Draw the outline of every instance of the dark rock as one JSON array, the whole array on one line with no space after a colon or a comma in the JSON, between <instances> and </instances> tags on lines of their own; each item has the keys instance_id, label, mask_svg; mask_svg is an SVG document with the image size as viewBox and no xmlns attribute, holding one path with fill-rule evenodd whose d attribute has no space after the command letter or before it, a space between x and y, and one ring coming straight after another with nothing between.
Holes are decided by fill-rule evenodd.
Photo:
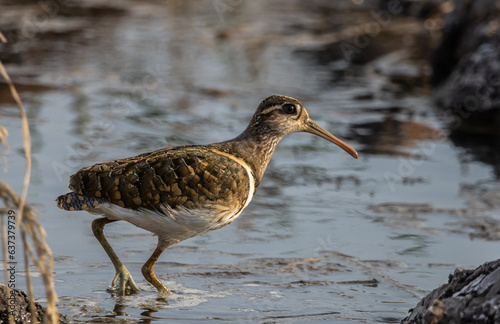
<instances>
[{"instance_id":1,"label":"dark rock","mask_svg":"<svg viewBox=\"0 0 500 324\"><path fill-rule=\"evenodd\" d=\"M28 296L23 292L16 289L11 289L9 294L7 296L7 287L0 283L0 323L9 323L9 314L14 315L15 323L32 323L32 312ZM36 312L36 317L39 323L42 323L45 313L45 308L40 304L35 302ZM66 317L60 315L60 323L67 323Z\"/></svg>"},{"instance_id":2,"label":"dark rock","mask_svg":"<svg viewBox=\"0 0 500 324\"><path fill-rule=\"evenodd\" d=\"M482 45L495 40L499 36L495 31L495 21L498 17L498 11L494 9L499 5L499 0L480 0L474 1L458 0L454 0L453 5L455 9L445 17L445 26L443 29L443 35L441 43L436 49L432 59L433 75L433 84L438 85L447 79L459 63L462 58L472 53Z\"/></svg>"},{"instance_id":3,"label":"dark rock","mask_svg":"<svg viewBox=\"0 0 500 324\"><path fill-rule=\"evenodd\" d=\"M457 269L449 278L449 282L441 287L434 290L421 300L414 309L410 310L410 315L400 322L406 324L427 324L484 323L500 323L500 259L498 260L486 263L474 270L463 270Z\"/></svg>"},{"instance_id":4,"label":"dark rock","mask_svg":"<svg viewBox=\"0 0 500 324\"><path fill-rule=\"evenodd\" d=\"M455 0L454 5L455 9L446 18L442 42L435 51L432 61L433 74L432 83L438 87L436 93L436 102L438 106L444 109L456 118L452 126L452 130L478 134L491 134L500 135L500 71L500 0L479 0L475 1Z\"/></svg>"}]
</instances>

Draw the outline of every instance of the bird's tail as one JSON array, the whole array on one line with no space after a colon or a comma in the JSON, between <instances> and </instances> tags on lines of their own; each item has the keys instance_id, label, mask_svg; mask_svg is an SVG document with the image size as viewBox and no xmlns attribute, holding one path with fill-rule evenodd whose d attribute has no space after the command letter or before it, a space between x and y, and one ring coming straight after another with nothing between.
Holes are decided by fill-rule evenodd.
<instances>
[{"instance_id":1,"label":"bird's tail","mask_svg":"<svg viewBox=\"0 0 500 324\"><path fill-rule=\"evenodd\" d=\"M99 204L109 202L107 199L103 198L89 197L79 194L75 192L71 192L60 196L56 199L58 207L62 209L71 211L82 210L87 210L91 209L96 208Z\"/></svg>"}]
</instances>

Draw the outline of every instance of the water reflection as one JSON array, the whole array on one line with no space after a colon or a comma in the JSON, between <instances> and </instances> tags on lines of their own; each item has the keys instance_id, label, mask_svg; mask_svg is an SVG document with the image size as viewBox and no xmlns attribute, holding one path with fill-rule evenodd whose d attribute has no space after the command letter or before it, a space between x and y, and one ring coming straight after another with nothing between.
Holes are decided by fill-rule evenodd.
<instances>
[{"instance_id":1,"label":"water reflection","mask_svg":"<svg viewBox=\"0 0 500 324\"><path fill-rule=\"evenodd\" d=\"M351 130L354 134L354 138L365 145L362 152L372 154L380 154L406 156L410 156L408 149L416 146L420 141L431 140L435 140L437 130L426 124L410 121L401 121L396 116L391 116L394 109L382 110L383 117L383 121L361 123L352 125ZM424 155L417 158L426 158Z\"/></svg>"},{"instance_id":2,"label":"water reflection","mask_svg":"<svg viewBox=\"0 0 500 324\"><path fill-rule=\"evenodd\" d=\"M500 137L489 135L485 135L457 132L453 132L450 140L458 147L463 148L463 150L459 151L460 159L463 164L465 174L467 171L467 164L472 160L488 164L492 166L497 179L500 178Z\"/></svg>"}]
</instances>

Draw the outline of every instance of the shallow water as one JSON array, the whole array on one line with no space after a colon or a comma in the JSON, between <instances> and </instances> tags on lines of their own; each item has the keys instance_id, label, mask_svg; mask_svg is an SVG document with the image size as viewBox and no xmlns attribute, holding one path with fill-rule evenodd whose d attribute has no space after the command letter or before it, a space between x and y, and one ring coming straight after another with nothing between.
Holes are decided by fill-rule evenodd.
<instances>
[{"instance_id":1,"label":"shallow water","mask_svg":"<svg viewBox=\"0 0 500 324\"><path fill-rule=\"evenodd\" d=\"M30 119L33 148L33 175L28 199L40 212L55 259L54 277L60 312L79 322L118 320L125 322L201 321L218 323L222 321L293 322L398 322L429 291L446 282L448 274L459 268L472 268L498 257L500 195L494 165L476 160L472 153L449 140L446 119L432 107L432 100L426 87L412 87L410 92L393 80L408 75L410 80L419 79L418 68L397 48L358 69L338 71L343 60L328 65L320 64L310 55L319 47L312 31L302 26L319 26L351 14L352 23L369 19L342 1L331 18L318 5L306 9L297 1L283 9L281 0L269 5L259 1L228 2L224 11L214 2L173 2L163 3L129 4L121 10L98 7L92 16L70 11L53 19L53 24L75 29L47 33L30 40L40 50L24 52L21 64L7 65L14 79L25 86L21 94ZM123 222L106 226L107 237L143 291L137 296L118 298L105 291L115 273L109 260L90 231L92 216L86 212L70 213L58 209L53 199L67 191L68 177L83 166L171 146L196 143L203 144L232 138L242 131L261 99L275 92L300 98L315 121L356 148L361 156L356 161L340 149L309 134L292 134L280 143L254 199L238 219L229 226L183 242L166 250L154 270L174 293L167 303L156 300L155 290L143 279L139 270L157 243L152 235ZM1 124L9 130L8 172L2 173L2 179L20 193L24 168L20 123L12 103L0 105ZM35 295L44 296L42 282L35 277ZM18 272L18 286L24 286L25 277Z\"/></svg>"}]
</instances>

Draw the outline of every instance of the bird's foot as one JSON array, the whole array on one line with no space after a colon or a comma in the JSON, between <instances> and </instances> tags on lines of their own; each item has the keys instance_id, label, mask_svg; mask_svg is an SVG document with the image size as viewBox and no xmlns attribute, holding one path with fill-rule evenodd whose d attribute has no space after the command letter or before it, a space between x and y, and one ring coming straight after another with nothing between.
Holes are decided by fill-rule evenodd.
<instances>
[{"instance_id":1,"label":"bird's foot","mask_svg":"<svg viewBox=\"0 0 500 324\"><path fill-rule=\"evenodd\" d=\"M116 270L116 274L112 282L110 287L107 289L116 293L121 296L134 294L139 292L140 290L134 281L133 278L129 272L124 266ZM118 281L118 286L117 284Z\"/></svg>"},{"instance_id":2,"label":"bird's foot","mask_svg":"<svg viewBox=\"0 0 500 324\"><path fill-rule=\"evenodd\" d=\"M167 299L166 298L170 295L172 295L172 293L169 289L164 286L160 288L158 288L158 295L157 300L166 302L168 303Z\"/></svg>"}]
</instances>

